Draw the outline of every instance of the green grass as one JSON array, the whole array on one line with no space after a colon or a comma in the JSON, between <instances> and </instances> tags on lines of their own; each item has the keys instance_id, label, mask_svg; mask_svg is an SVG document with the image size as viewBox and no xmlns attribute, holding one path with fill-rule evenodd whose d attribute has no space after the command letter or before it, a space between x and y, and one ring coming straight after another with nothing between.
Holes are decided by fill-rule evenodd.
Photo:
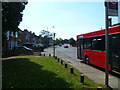
<instances>
[{"instance_id":1,"label":"green grass","mask_svg":"<svg viewBox=\"0 0 120 90\"><path fill-rule=\"evenodd\" d=\"M30 56L32 57L26 56L15 56L18 58L14 59L3 60L2 68L2 72L3 88L95 88L99 86L105 88L105 86L101 84L98 84L94 82L86 77L85 78L85 83L80 83L80 74L81 74L78 70L74 69L75 75L72 74L71 75L69 70L71 66L69 65L67 69L63 67L65 66L63 65L61 65L59 61L59 64L54 58L50 57L46 57L40 56L42 57L38 57Z\"/></svg>"}]
</instances>

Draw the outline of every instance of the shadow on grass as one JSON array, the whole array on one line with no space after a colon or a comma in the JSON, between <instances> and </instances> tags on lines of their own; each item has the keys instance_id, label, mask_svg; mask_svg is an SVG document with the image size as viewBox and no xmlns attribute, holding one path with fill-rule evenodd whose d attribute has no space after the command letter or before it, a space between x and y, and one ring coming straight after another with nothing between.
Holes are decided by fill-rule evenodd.
<instances>
[{"instance_id":1,"label":"shadow on grass","mask_svg":"<svg viewBox=\"0 0 120 90\"><path fill-rule=\"evenodd\" d=\"M60 78L57 77L57 74L54 73L49 71L43 70L42 65L35 64L35 63L30 61L29 59L25 58L20 58L16 59L11 59L2 61L2 81L3 81L2 83L2 87L5 88L70 88L71 84L67 83L64 79Z\"/></svg>"}]
</instances>

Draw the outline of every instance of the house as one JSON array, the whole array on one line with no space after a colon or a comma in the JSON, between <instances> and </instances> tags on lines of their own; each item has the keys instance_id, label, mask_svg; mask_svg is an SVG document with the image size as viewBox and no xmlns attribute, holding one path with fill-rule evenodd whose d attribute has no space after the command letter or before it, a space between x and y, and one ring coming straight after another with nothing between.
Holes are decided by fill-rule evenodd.
<instances>
[{"instance_id":1,"label":"house","mask_svg":"<svg viewBox=\"0 0 120 90\"><path fill-rule=\"evenodd\" d=\"M28 29L24 29L24 31L20 30L17 32L7 31L6 33L6 37L7 37L6 41L4 41L3 49L4 51L9 50L10 50L14 47L21 46L24 44L31 43L38 43L39 41L39 36L36 36L35 33L31 33L33 32L26 30Z\"/></svg>"},{"instance_id":2,"label":"house","mask_svg":"<svg viewBox=\"0 0 120 90\"><path fill-rule=\"evenodd\" d=\"M31 33L33 32L26 30L28 29L24 29L24 31L20 30L19 33L19 46L22 46L24 44L30 44L28 43L32 44L30 43L35 44L39 42L39 36L36 36L35 33Z\"/></svg>"},{"instance_id":3,"label":"house","mask_svg":"<svg viewBox=\"0 0 120 90\"><path fill-rule=\"evenodd\" d=\"M23 31L19 29L19 31L18 32L8 31L6 33L6 39L7 40L3 41L2 48L2 52L4 56L4 53L8 52L8 51L13 49L13 47L22 46L23 44L34 43L35 44L39 42L39 36L36 36L35 33L31 33L33 32L26 30L28 29L24 29L24 31Z\"/></svg>"},{"instance_id":4,"label":"house","mask_svg":"<svg viewBox=\"0 0 120 90\"><path fill-rule=\"evenodd\" d=\"M18 32L8 31L5 33L6 37L2 42L2 56L10 55L9 54L9 50L12 50L12 48L18 46Z\"/></svg>"},{"instance_id":5,"label":"house","mask_svg":"<svg viewBox=\"0 0 120 90\"><path fill-rule=\"evenodd\" d=\"M7 31L6 36L7 37L6 44L6 49L9 50L10 50L14 47L18 46L18 32Z\"/></svg>"}]
</instances>

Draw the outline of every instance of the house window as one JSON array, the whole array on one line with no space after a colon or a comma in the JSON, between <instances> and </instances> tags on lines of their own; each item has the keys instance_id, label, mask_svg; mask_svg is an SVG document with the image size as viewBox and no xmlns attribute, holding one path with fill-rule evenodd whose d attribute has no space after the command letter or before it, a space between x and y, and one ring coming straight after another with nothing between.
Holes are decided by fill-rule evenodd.
<instances>
[{"instance_id":1,"label":"house window","mask_svg":"<svg viewBox=\"0 0 120 90\"><path fill-rule=\"evenodd\" d=\"M10 32L11 31L7 31L6 36L7 36L7 40L9 40Z\"/></svg>"},{"instance_id":2,"label":"house window","mask_svg":"<svg viewBox=\"0 0 120 90\"><path fill-rule=\"evenodd\" d=\"M11 32L11 36L14 36L13 32Z\"/></svg>"},{"instance_id":3,"label":"house window","mask_svg":"<svg viewBox=\"0 0 120 90\"><path fill-rule=\"evenodd\" d=\"M18 32L15 32L15 37L18 37Z\"/></svg>"}]
</instances>

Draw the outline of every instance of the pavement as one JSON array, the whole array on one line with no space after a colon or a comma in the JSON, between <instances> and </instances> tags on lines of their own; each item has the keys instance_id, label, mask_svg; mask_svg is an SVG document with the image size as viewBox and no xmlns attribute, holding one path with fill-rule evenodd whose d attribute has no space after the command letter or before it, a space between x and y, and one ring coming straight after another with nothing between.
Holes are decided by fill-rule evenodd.
<instances>
[{"instance_id":1,"label":"pavement","mask_svg":"<svg viewBox=\"0 0 120 90\"><path fill-rule=\"evenodd\" d=\"M98 69L90 66L91 65L87 65L84 63L80 62L80 59L79 61L76 57L75 59L76 54L75 54L72 56L67 55L63 52L59 51L59 49L57 50L56 48L56 56L62 59L67 63L73 66L74 67L90 79L98 83L105 84L105 72ZM120 90L120 78L118 78L112 75L109 75L109 86L114 89L116 90ZM53 49L51 48L47 48L49 49L45 49L43 53L42 51L42 54L46 54L47 55L51 54L52 56L53 52L52 53ZM75 48L70 49L73 50L75 50ZM71 53L70 51L69 53Z\"/></svg>"}]
</instances>

